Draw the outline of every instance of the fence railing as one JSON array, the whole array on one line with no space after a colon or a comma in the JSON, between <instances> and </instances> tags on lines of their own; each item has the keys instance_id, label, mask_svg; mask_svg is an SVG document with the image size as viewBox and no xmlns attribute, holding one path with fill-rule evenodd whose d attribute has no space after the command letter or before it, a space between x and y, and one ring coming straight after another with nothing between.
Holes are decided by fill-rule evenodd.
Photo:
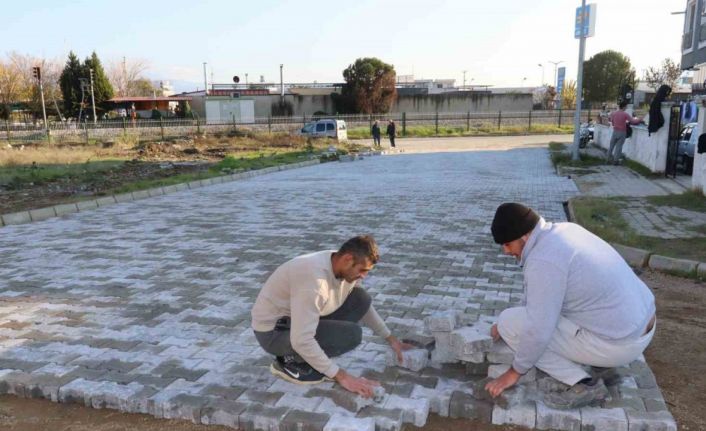
<instances>
[{"instance_id":1,"label":"fence railing","mask_svg":"<svg viewBox=\"0 0 706 431\"><path fill-rule=\"evenodd\" d=\"M127 119L104 120L96 122L66 123L49 123L46 128L41 124L0 122L5 139L10 143L14 141L31 141L48 140L57 142L83 140L109 140L125 135L135 135L149 139L167 139L240 130L260 132L280 132L295 133L308 122L322 118L335 118L345 121L349 130L365 128L369 131L374 121L382 122L383 129L388 120L396 121L399 135L406 136L408 127L423 126L433 126L437 134L445 128L465 129L467 131L474 129L501 129L505 127L524 128L530 132L538 126L572 126L575 110L550 110L552 111L468 112L442 113L438 112L424 113L352 114L353 115L257 117L252 122L240 123L235 120L218 122L205 122L201 119L166 118L155 120L141 119L137 120ZM581 114L581 121L586 122L597 111L583 110Z\"/></svg>"}]
</instances>

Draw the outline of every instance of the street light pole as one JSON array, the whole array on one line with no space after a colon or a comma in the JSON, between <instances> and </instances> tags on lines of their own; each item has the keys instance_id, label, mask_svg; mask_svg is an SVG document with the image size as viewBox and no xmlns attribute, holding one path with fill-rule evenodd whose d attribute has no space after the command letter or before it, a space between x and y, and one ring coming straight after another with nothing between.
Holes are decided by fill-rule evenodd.
<instances>
[{"instance_id":1,"label":"street light pole","mask_svg":"<svg viewBox=\"0 0 706 431\"><path fill-rule=\"evenodd\" d=\"M90 78L91 97L92 103L93 119L94 125L95 125L97 121L96 114L95 102L94 93L94 70L91 68L90 70L89 68Z\"/></svg>"},{"instance_id":2,"label":"street light pole","mask_svg":"<svg viewBox=\"0 0 706 431\"><path fill-rule=\"evenodd\" d=\"M283 78L283 64L280 64L280 83L281 89L280 96L283 97L284 97L284 93Z\"/></svg>"},{"instance_id":3,"label":"street light pole","mask_svg":"<svg viewBox=\"0 0 706 431\"><path fill-rule=\"evenodd\" d=\"M207 73L206 68L207 62L203 62L203 68L204 82L204 86L205 96L208 96L208 88Z\"/></svg>"},{"instance_id":4,"label":"street light pole","mask_svg":"<svg viewBox=\"0 0 706 431\"><path fill-rule=\"evenodd\" d=\"M465 70L461 71L463 72L463 87L465 90L466 84L466 75L467 71Z\"/></svg>"},{"instance_id":5,"label":"street light pole","mask_svg":"<svg viewBox=\"0 0 706 431\"><path fill-rule=\"evenodd\" d=\"M540 63L539 62L538 66L541 67L542 71L542 75L541 86L544 86L545 68L544 64Z\"/></svg>"},{"instance_id":6,"label":"street light pole","mask_svg":"<svg viewBox=\"0 0 706 431\"><path fill-rule=\"evenodd\" d=\"M554 78L553 85L556 89L557 85L557 66L565 61L558 61L556 62L552 61L548 61L548 63L550 63L554 65Z\"/></svg>"}]
</instances>

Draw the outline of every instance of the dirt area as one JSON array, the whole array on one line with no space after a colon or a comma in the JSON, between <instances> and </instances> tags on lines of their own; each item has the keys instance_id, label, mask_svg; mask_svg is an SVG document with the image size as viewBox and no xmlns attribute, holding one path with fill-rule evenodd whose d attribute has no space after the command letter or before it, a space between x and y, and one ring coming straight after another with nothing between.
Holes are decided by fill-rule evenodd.
<instances>
[{"instance_id":1,"label":"dirt area","mask_svg":"<svg viewBox=\"0 0 706 431\"><path fill-rule=\"evenodd\" d=\"M706 284L692 280L646 271L640 276L653 290L657 299L658 327L654 340L645 354L663 392L666 401L678 424L679 429L696 431L706 429L706 412L703 408L706 403L706 395L703 390L706 386L706 303ZM74 431L115 431L119 430L146 431L218 431L228 429L223 427L196 425L187 422L156 419L145 415L125 414L109 410L97 410L76 405L55 404L44 400L24 399L11 396L0 396L0 429L7 431L38 431L51 430ZM409 426L405 430L447 431L452 430L503 431L523 429L519 427L495 426L467 420L442 418L432 414L424 428Z\"/></svg>"},{"instance_id":2,"label":"dirt area","mask_svg":"<svg viewBox=\"0 0 706 431\"><path fill-rule=\"evenodd\" d=\"M261 153L284 152L308 147L305 138L283 134L250 134L242 132L231 132L207 137L176 139L161 141L143 141L127 138L93 144L70 144L52 145L45 143L26 143L0 146L0 214L39 208L103 196L121 188L135 183L163 179L177 175L203 173L229 155L252 157ZM314 146L324 145L317 142Z\"/></svg>"}]
</instances>

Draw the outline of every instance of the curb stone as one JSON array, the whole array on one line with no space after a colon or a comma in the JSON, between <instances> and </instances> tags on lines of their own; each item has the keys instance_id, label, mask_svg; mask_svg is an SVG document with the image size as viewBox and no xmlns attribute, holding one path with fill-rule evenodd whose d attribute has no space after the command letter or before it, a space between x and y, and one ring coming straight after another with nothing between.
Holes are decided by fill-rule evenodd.
<instances>
[{"instance_id":1,"label":"curb stone","mask_svg":"<svg viewBox=\"0 0 706 431\"><path fill-rule=\"evenodd\" d=\"M615 243L609 244L622 256L629 265L639 268L647 267L652 253L648 251Z\"/></svg>"},{"instance_id":2,"label":"curb stone","mask_svg":"<svg viewBox=\"0 0 706 431\"><path fill-rule=\"evenodd\" d=\"M238 180L280 171L293 169L321 164L318 158L301 162L258 170L244 172L239 174L227 175L168 186L154 188L114 195L105 196L100 198L82 201L70 204L58 204L52 206L5 214L0 214L0 227L14 225L25 224L48 219L72 213L81 212L107 206L118 203L134 201L156 196L169 194L180 191L199 188L203 186Z\"/></svg>"},{"instance_id":3,"label":"curb stone","mask_svg":"<svg viewBox=\"0 0 706 431\"><path fill-rule=\"evenodd\" d=\"M698 262L684 259L679 259L656 255L652 255L649 260L649 268L655 269L667 272L674 272L690 274L694 274L697 270Z\"/></svg>"}]
</instances>

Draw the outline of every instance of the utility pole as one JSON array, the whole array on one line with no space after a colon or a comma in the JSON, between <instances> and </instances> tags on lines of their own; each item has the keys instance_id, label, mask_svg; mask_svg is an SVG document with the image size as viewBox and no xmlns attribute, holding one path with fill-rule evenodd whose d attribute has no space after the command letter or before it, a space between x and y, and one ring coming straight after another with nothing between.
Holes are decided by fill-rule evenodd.
<instances>
[{"instance_id":1,"label":"utility pole","mask_svg":"<svg viewBox=\"0 0 706 431\"><path fill-rule=\"evenodd\" d=\"M97 122L96 111L95 107L94 88L94 71L91 67L91 69L89 69L90 77L90 82L91 96L92 104L93 118L94 126Z\"/></svg>"},{"instance_id":2,"label":"utility pole","mask_svg":"<svg viewBox=\"0 0 706 431\"><path fill-rule=\"evenodd\" d=\"M580 160L579 150L580 132L581 119L582 99L583 63L584 65L585 43L587 35L584 30L586 15L586 0L582 0L581 9L581 18L580 27L581 25L580 38L577 83L576 108L574 116L574 135L572 153L572 160L576 161Z\"/></svg>"},{"instance_id":3,"label":"utility pole","mask_svg":"<svg viewBox=\"0 0 706 431\"><path fill-rule=\"evenodd\" d=\"M245 82L247 88L248 82L248 73L245 73Z\"/></svg>"},{"instance_id":4,"label":"utility pole","mask_svg":"<svg viewBox=\"0 0 706 431\"><path fill-rule=\"evenodd\" d=\"M281 97L284 97L284 93L283 78L283 64L280 64L280 78L281 94L280 92Z\"/></svg>"},{"instance_id":5,"label":"utility pole","mask_svg":"<svg viewBox=\"0 0 706 431\"><path fill-rule=\"evenodd\" d=\"M129 96L129 90L128 92L129 85L127 77L126 61L126 57L124 55L123 60L123 86L124 84L123 92L122 96L125 97Z\"/></svg>"},{"instance_id":6,"label":"utility pole","mask_svg":"<svg viewBox=\"0 0 706 431\"><path fill-rule=\"evenodd\" d=\"M207 62L203 62L203 66L204 84L205 96L208 96L208 89L207 72L206 70Z\"/></svg>"},{"instance_id":7,"label":"utility pole","mask_svg":"<svg viewBox=\"0 0 706 431\"><path fill-rule=\"evenodd\" d=\"M465 90L466 84L466 76L467 70L463 70L462 73L463 71L463 87Z\"/></svg>"},{"instance_id":8,"label":"utility pole","mask_svg":"<svg viewBox=\"0 0 706 431\"><path fill-rule=\"evenodd\" d=\"M48 136L49 136L50 132L47 120L44 95L43 88L43 84L41 76L41 69L38 65L33 68L33 73L34 77L38 80L38 84L40 89L40 93L42 106L43 116L44 125Z\"/></svg>"},{"instance_id":9,"label":"utility pole","mask_svg":"<svg viewBox=\"0 0 706 431\"><path fill-rule=\"evenodd\" d=\"M545 72L544 64L540 63L537 65L542 68L542 75L541 86L544 86L544 82Z\"/></svg>"}]
</instances>

